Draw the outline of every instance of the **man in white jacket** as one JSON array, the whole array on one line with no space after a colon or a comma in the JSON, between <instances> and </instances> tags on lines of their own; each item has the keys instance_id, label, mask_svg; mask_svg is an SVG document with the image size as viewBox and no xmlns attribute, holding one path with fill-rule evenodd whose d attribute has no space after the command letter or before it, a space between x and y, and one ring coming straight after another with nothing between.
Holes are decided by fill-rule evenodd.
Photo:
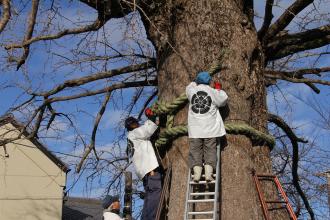
<instances>
[{"instance_id":1,"label":"man in white jacket","mask_svg":"<svg viewBox=\"0 0 330 220\"><path fill-rule=\"evenodd\" d=\"M102 206L104 209L103 216L103 220L124 220L119 216L120 208L119 196L112 196L108 195L103 199Z\"/></svg>"},{"instance_id":2,"label":"man in white jacket","mask_svg":"<svg viewBox=\"0 0 330 220\"><path fill-rule=\"evenodd\" d=\"M189 153L189 166L194 170L194 181L198 182L200 179L202 171L203 160L204 158L205 177L206 181L212 181L213 170L216 165L216 147L220 137L226 134L223 121L218 108L225 105L228 98L227 94L221 89L221 84L217 82L213 84L215 88L210 87L211 77L208 72L200 72L196 78L196 82L191 82L186 88L186 94L189 100L188 123L188 130L190 150Z\"/></svg>"},{"instance_id":3,"label":"man in white jacket","mask_svg":"<svg viewBox=\"0 0 330 220\"><path fill-rule=\"evenodd\" d=\"M137 119L130 117L125 120L125 126L128 131L127 138L128 146L136 172L138 177L143 180L143 184L145 189L144 203L141 220L154 220L156 215L157 210L160 198L161 190L161 174L159 171L159 164L152 145L150 138L157 129L158 125L153 121L148 119L144 124L140 126ZM153 114L151 110L147 109L145 113L148 118L152 118Z\"/></svg>"}]
</instances>

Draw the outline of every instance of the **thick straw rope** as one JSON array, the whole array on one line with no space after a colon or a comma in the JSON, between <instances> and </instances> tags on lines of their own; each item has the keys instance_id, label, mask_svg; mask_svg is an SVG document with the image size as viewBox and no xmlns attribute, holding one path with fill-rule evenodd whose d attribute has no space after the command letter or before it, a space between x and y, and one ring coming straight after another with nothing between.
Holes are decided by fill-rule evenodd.
<instances>
[{"instance_id":1,"label":"thick straw rope","mask_svg":"<svg viewBox=\"0 0 330 220\"><path fill-rule=\"evenodd\" d=\"M157 101L151 106L151 110L158 115L167 115L166 129L161 132L158 139L156 141L155 146L160 147L166 145L171 141L180 136L187 135L188 130L186 125L180 125L173 127L174 121L174 116L175 112L179 110L185 106L188 102L187 95L183 93L171 102L167 102ZM226 123L225 126L226 132L229 134L244 135L250 138L251 140L260 144L265 144L271 148L273 148L275 144L275 140L273 136L264 133L244 123ZM220 70L223 69L221 61L225 52L223 50L217 64L211 66L211 67L208 71L210 74L212 76Z\"/></svg>"}]
</instances>

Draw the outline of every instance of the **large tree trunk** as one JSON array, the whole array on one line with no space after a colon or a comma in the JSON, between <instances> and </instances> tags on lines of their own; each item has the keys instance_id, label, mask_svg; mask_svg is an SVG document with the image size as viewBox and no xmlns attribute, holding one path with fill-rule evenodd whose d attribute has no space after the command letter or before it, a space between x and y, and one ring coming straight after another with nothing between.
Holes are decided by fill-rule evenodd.
<instances>
[{"instance_id":1,"label":"large tree trunk","mask_svg":"<svg viewBox=\"0 0 330 220\"><path fill-rule=\"evenodd\" d=\"M184 91L189 82L193 80L198 71L207 70L217 59L222 49L226 49L226 55L223 63L227 68L215 77L221 81L224 89L229 96L229 106L230 112L225 122L244 122L262 131L267 131L266 91L265 90L263 72L264 65L263 55L254 26L249 19L249 11L243 0L232 0L176 1L164 1L155 14L148 19L144 18L149 38L154 43L157 53L158 65L159 99L167 101L172 100ZM268 146L254 146L247 137L239 135L227 135L228 144L221 153L221 219L225 220L234 219L264 219L250 170L255 169L259 172L271 173L271 164ZM173 166L173 175L171 185L170 199L168 216L170 220L183 219L186 188L186 179L188 168L188 145L187 138L183 137L174 141L173 145L169 151L168 156ZM187 107L176 115L174 124L187 124Z\"/></svg>"}]
</instances>

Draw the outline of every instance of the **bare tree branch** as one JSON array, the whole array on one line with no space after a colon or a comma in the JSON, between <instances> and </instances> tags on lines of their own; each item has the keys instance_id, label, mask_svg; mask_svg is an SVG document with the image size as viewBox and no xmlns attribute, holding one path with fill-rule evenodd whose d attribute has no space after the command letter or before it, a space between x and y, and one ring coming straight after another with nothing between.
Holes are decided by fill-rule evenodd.
<instances>
[{"instance_id":1,"label":"bare tree branch","mask_svg":"<svg viewBox=\"0 0 330 220\"><path fill-rule=\"evenodd\" d=\"M285 74L286 76L298 78L308 74L313 74L318 76L322 76L319 74L323 72L328 72L330 71L330 67L325 67L321 68L313 68L301 69L294 71L290 72L286 72L282 71L281 73ZM269 73L273 71L271 71L266 71L266 73Z\"/></svg>"},{"instance_id":2,"label":"bare tree branch","mask_svg":"<svg viewBox=\"0 0 330 220\"><path fill-rule=\"evenodd\" d=\"M35 23L36 25L36 18L38 10L39 2L39 0L32 0L32 8L29 16L28 23L27 33L26 34L23 42L25 42L31 39L33 34ZM30 49L30 45L26 45L25 47L24 45L24 52L20 59L17 63L17 69L15 70L19 70L19 69L25 62L29 54Z\"/></svg>"},{"instance_id":3,"label":"bare tree branch","mask_svg":"<svg viewBox=\"0 0 330 220\"><path fill-rule=\"evenodd\" d=\"M75 95L70 96L54 97L46 100L46 104L51 103L76 99L84 97L92 96L96 95L101 94L119 89L135 87L148 86L155 86L157 85L157 81L155 80L143 80L145 81L140 81L124 82L112 85L99 90L89 91L84 93L80 93Z\"/></svg>"},{"instance_id":4,"label":"bare tree branch","mask_svg":"<svg viewBox=\"0 0 330 220\"><path fill-rule=\"evenodd\" d=\"M117 89L129 88L133 87L152 86L156 86L158 81L154 80L145 80L143 81L123 82L109 86L99 90L91 91L70 96L54 97L49 99L45 99L43 103L37 108L34 111L29 120L22 128L18 136L14 138L7 139L0 141L0 146L14 141L20 139L22 135L26 132L27 128L32 122L36 117L38 117L37 118L32 131L27 138L32 138L36 136L40 127L46 107L55 102L64 101L80 98L90 96L92 96L104 93L109 93Z\"/></svg>"},{"instance_id":5,"label":"bare tree branch","mask_svg":"<svg viewBox=\"0 0 330 220\"><path fill-rule=\"evenodd\" d=\"M320 90L313 83L317 84L330 85L330 82L325 80L312 79L308 78L304 78L304 75L311 74L315 75L320 76L322 72L328 72L330 71L330 67L324 67L322 68L305 69L301 69L294 71L290 72L284 71L277 71L271 70L265 71L265 76L268 80L269 81L267 86L276 84L276 80L278 79L285 80L290 82L299 83L304 83L311 88L314 92L319 93L320 93ZM275 80L275 82L272 81Z\"/></svg>"},{"instance_id":6,"label":"bare tree branch","mask_svg":"<svg viewBox=\"0 0 330 220\"><path fill-rule=\"evenodd\" d=\"M263 38L267 31L271 23L273 17L272 11L274 0L267 0L265 7L265 12L263 24L261 28L258 32L258 38L261 39Z\"/></svg>"},{"instance_id":7,"label":"bare tree branch","mask_svg":"<svg viewBox=\"0 0 330 220\"><path fill-rule=\"evenodd\" d=\"M287 134L289 138L294 140L298 142L304 143L308 143L309 142L305 140L296 136L295 134L285 121L280 117L276 115L269 113L268 116L268 121L269 121L275 124L279 127Z\"/></svg>"},{"instance_id":8,"label":"bare tree branch","mask_svg":"<svg viewBox=\"0 0 330 220\"><path fill-rule=\"evenodd\" d=\"M41 123L43 119L43 117L45 110L45 106L42 106L40 109L39 114L38 112L38 116L33 129L31 133L30 134L31 137L37 137L38 131L40 127Z\"/></svg>"},{"instance_id":9,"label":"bare tree branch","mask_svg":"<svg viewBox=\"0 0 330 220\"><path fill-rule=\"evenodd\" d=\"M305 84L311 88L315 93L319 94L321 92L320 89L317 88L314 84L310 82L306 82Z\"/></svg>"},{"instance_id":10,"label":"bare tree branch","mask_svg":"<svg viewBox=\"0 0 330 220\"><path fill-rule=\"evenodd\" d=\"M155 97L158 93L158 90L155 90L149 97L145 102L143 106L140 111L139 115L138 116L138 120L140 120L144 111L149 104Z\"/></svg>"},{"instance_id":11,"label":"bare tree branch","mask_svg":"<svg viewBox=\"0 0 330 220\"><path fill-rule=\"evenodd\" d=\"M298 142L306 143L307 141L297 137L292 130L288 125L283 119L276 115L270 114L268 114L268 121L269 121L275 124L279 127L286 133L292 144L292 150L293 148L292 157L292 182L303 201L306 208L312 220L315 220L314 212L313 211L304 192L302 190L299 181L298 171L299 153Z\"/></svg>"},{"instance_id":12,"label":"bare tree branch","mask_svg":"<svg viewBox=\"0 0 330 220\"><path fill-rule=\"evenodd\" d=\"M326 25L318 28L313 29L298 33L294 34L286 34L282 36L276 37L270 42L266 45L266 54L267 60L274 60L279 59L292 54L302 51L316 48L324 46L330 43L330 25Z\"/></svg>"},{"instance_id":13,"label":"bare tree branch","mask_svg":"<svg viewBox=\"0 0 330 220\"><path fill-rule=\"evenodd\" d=\"M2 0L0 1L1 3L3 8L2 17L0 20L0 35L2 31L3 31L7 24L10 19L11 15L10 9L11 10L10 0Z\"/></svg>"},{"instance_id":14,"label":"bare tree branch","mask_svg":"<svg viewBox=\"0 0 330 220\"><path fill-rule=\"evenodd\" d=\"M125 67L104 72L102 72L75 79L65 81L63 84L57 86L51 90L46 92L41 93L37 93L34 95L48 97L57 93L68 87L75 87L98 80L107 78L119 75L126 73L144 70L155 66L155 62L147 62L139 64L138 64Z\"/></svg>"},{"instance_id":15,"label":"bare tree branch","mask_svg":"<svg viewBox=\"0 0 330 220\"><path fill-rule=\"evenodd\" d=\"M107 105L110 99L111 93L112 92L108 92L105 97L105 98L97 115L94 124L91 139L89 147L87 149L86 148L81 160L77 166L76 171L78 173L79 173L84 162L88 156L92 149L93 149L96 159L99 160L99 158L96 152L95 148L95 144L96 134L99 124L104 113Z\"/></svg>"},{"instance_id":16,"label":"bare tree branch","mask_svg":"<svg viewBox=\"0 0 330 220\"><path fill-rule=\"evenodd\" d=\"M16 111L17 110L20 108L21 108L27 104L28 104L34 100L36 96L34 95L32 95L29 99L18 105L14 107L9 108L9 111L8 109L7 113Z\"/></svg>"},{"instance_id":17,"label":"bare tree branch","mask_svg":"<svg viewBox=\"0 0 330 220\"><path fill-rule=\"evenodd\" d=\"M49 105L48 103L47 108L51 114L51 115L46 127L47 131L49 129L52 123L55 119L56 115L58 115L58 112L57 114L53 108L52 107L50 103Z\"/></svg>"},{"instance_id":18,"label":"bare tree branch","mask_svg":"<svg viewBox=\"0 0 330 220\"><path fill-rule=\"evenodd\" d=\"M292 78L287 77L280 74L274 75L266 75L268 74L264 75L268 78L273 79L280 79L295 83L313 83L325 85L330 86L330 82L325 80L315 79L310 79L304 78L300 79Z\"/></svg>"},{"instance_id":19,"label":"bare tree branch","mask_svg":"<svg viewBox=\"0 0 330 220\"><path fill-rule=\"evenodd\" d=\"M31 44L38 41L42 41L58 39L64 36L69 35L79 34L92 31L96 31L100 29L105 23L105 22L106 21L97 19L97 20L93 22L94 23L82 27L71 29L66 29L55 34L51 35L46 35L34 37L28 40L27 40L20 44L13 44L5 46L5 49L8 50L16 48L22 48Z\"/></svg>"},{"instance_id":20,"label":"bare tree branch","mask_svg":"<svg viewBox=\"0 0 330 220\"><path fill-rule=\"evenodd\" d=\"M314 1L315 0L297 0L288 8L287 8L285 12L279 17L277 21L270 26L266 34L266 39L270 39L272 38L281 31L285 29L290 23L298 13L299 13Z\"/></svg>"},{"instance_id":21,"label":"bare tree branch","mask_svg":"<svg viewBox=\"0 0 330 220\"><path fill-rule=\"evenodd\" d=\"M270 75L265 75L266 77L274 79L279 79L284 80L295 83L313 83L325 85L330 85L330 82L325 80L309 79L304 78L302 79L289 78L282 75L276 75L278 76Z\"/></svg>"}]
</instances>

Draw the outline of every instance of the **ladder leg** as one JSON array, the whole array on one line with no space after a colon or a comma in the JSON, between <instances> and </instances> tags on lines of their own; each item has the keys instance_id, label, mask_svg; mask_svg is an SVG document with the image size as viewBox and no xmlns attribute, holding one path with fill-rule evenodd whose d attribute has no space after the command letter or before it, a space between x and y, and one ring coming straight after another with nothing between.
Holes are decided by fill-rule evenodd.
<instances>
[{"instance_id":1,"label":"ladder leg","mask_svg":"<svg viewBox=\"0 0 330 220\"><path fill-rule=\"evenodd\" d=\"M213 214L213 218L214 220L218 220L219 219L218 207L219 190L220 178L220 162L221 158L220 155L221 149L220 144L220 140L218 140L219 144L217 144L217 160L216 167L215 190L214 201Z\"/></svg>"},{"instance_id":2,"label":"ladder leg","mask_svg":"<svg viewBox=\"0 0 330 220\"><path fill-rule=\"evenodd\" d=\"M274 180L276 185L280 192L282 196L286 203L286 207L290 215L290 216L293 220L297 220L296 216L289 202L288 197L287 197L285 192L281 185L279 180L277 176L275 176Z\"/></svg>"},{"instance_id":3,"label":"ladder leg","mask_svg":"<svg viewBox=\"0 0 330 220\"><path fill-rule=\"evenodd\" d=\"M259 199L261 203L264 216L266 220L270 220L268 209L266 203L264 199L264 197L259 181L258 176L254 173L253 172L253 176L256 187L258 194Z\"/></svg>"},{"instance_id":4,"label":"ladder leg","mask_svg":"<svg viewBox=\"0 0 330 220\"><path fill-rule=\"evenodd\" d=\"M189 205L188 202L190 196L191 188L190 179L191 181L191 170L189 166L188 168L188 172L187 185L186 196L185 207L184 220L188 220Z\"/></svg>"}]
</instances>

